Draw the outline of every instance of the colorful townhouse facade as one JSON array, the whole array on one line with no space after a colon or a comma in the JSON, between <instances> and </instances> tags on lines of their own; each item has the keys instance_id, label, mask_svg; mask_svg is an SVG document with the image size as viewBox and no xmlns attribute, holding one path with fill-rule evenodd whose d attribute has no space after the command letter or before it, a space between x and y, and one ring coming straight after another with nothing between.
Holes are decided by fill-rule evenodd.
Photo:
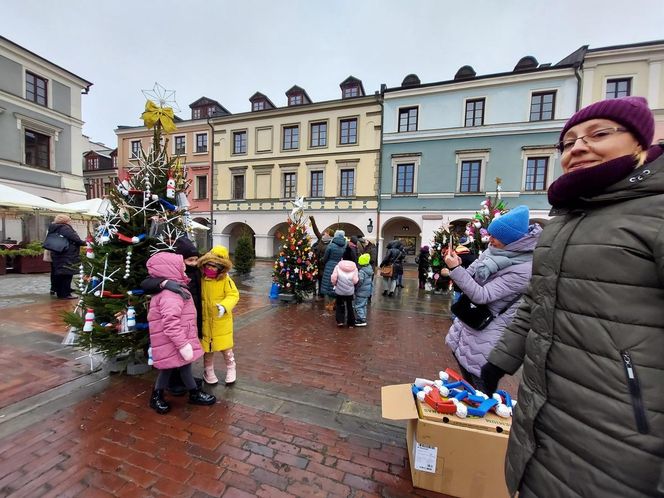
<instances>
[{"instance_id":1,"label":"colorful townhouse facade","mask_svg":"<svg viewBox=\"0 0 664 498\"><path fill-rule=\"evenodd\" d=\"M399 87L383 88L384 128L381 157L378 238L380 251L391 240L400 239L409 250L408 260L412 261L420 246L429 244L439 227L452 225L461 232L486 197L497 195L496 177L501 180L502 198L510 207L525 203L531 210L531 219L544 223L548 216L547 188L561 172L555 144L564 123L576 110L579 98L579 71L583 51L578 51L556 64L539 64L533 56L522 57L512 71L478 76L470 65L461 67L452 80L422 84L416 75L408 75Z\"/></svg>"},{"instance_id":2,"label":"colorful townhouse facade","mask_svg":"<svg viewBox=\"0 0 664 498\"><path fill-rule=\"evenodd\" d=\"M192 116L187 120L176 118L175 123L177 130L166 136L168 143L168 151L171 156L179 155L186 166L187 177L191 182L188 197L192 219L209 228L212 224L211 201L212 129L207 120L230 113L219 102L206 97L202 97L189 105ZM137 164L141 149L147 151L152 144L153 132L144 126L119 126L115 131L118 140L117 151L118 177L122 178L125 174L128 165ZM209 249L210 237L206 231L195 231L196 243L201 251Z\"/></svg>"},{"instance_id":3,"label":"colorful townhouse facade","mask_svg":"<svg viewBox=\"0 0 664 498\"><path fill-rule=\"evenodd\" d=\"M0 35L0 182L11 187L61 203L80 201L85 199L81 160L82 154L82 95L87 94L92 83L68 70L40 56ZM42 240L48 218L24 216L20 219L6 219L2 227L2 236L18 240Z\"/></svg>"},{"instance_id":4,"label":"colorful townhouse facade","mask_svg":"<svg viewBox=\"0 0 664 498\"><path fill-rule=\"evenodd\" d=\"M233 253L238 237L245 231L253 235L256 257L272 257L281 245L280 235L285 233L289 214L296 199L303 197L306 216L313 216L319 229L344 229L348 236L354 235L371 237L378 215L378 178L382 117L379 94L366 96L361 80L350 76L340 84L340 99L314 103L303 88L295 85L286 92L287 105L278 108L267 96L257 92L250 99L251 111L212 118L210 122L214 129L213 218L213 242L227 246Z\"/></svg>"}]
</instances>

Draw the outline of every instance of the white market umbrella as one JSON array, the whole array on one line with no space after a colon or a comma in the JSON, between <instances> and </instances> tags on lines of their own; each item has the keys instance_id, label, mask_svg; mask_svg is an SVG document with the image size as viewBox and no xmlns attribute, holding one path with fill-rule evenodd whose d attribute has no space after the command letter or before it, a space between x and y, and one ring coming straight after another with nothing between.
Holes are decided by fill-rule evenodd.
<instances>
[{"instance_id":1,"label":"white market umbrella","mask_svg":"<svg viewBox=\"0 0 664 498\"><path fill-rule=\"evenodd\" d=\"M110 204L108 200L101 198L95 198L63 204L65 207L73 210L85 216L98 217L103 216L109 208Z\"/></svg>"},{"instance_id":2,"label":"white market umbrella","mask_svg":"<svg viewBox=\"0 0 664 498\"><path fill-rule=\"evenodd\" d=\"M6 185L0 184L0 208L11 208L26 211L33 211L37 210L48 211L58 213L75 213L77 211L60 204Z\"/></svg>"}]
</instances>

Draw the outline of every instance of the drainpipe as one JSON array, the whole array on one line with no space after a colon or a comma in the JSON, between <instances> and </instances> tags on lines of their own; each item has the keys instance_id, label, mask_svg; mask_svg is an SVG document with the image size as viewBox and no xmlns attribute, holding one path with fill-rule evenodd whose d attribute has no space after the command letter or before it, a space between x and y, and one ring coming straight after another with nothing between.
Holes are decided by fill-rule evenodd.
<instances>
[{"instance_id":1,"label":"drainpipe","mask_svg":"<svg viewBox=\"0 0 664 498\"><path fill-rule=\"evenodd\" d=\"M213 235L215 223L213 207L214 187L214 180L213 182L214 174L214 127L210 122L210 118L208 115L207 122L208 125L211 129L210 152L210 215L211 223L210 232L208 238L208 244L209 248L213 248Z\"/></svg>"},{"instance_id":2,"label":"drainpipe","mask_svg":"<svg viewBox=\"0 0 664 498\"><path fill-rule=\"evenodd\" d=\"M379 149L379 161L378 170L379 174L377 194L377 214L376 216L377 220L376 224L377 258L382 258L379 245L380 244L381 230L380 216L381 212L381 200L382 178L383 156L383 145L384 123L384 95L387 85L383 83L380 88L379 103L381 110L381 127Z\"/></svg>"},{"instance_id":3,"label":"drainpipe","mask_svg":"<svg viewBox=\"0 0 664 498\"><path fill-rule=\"evenodd\" d=\"M580 109L581 101L581 90L582 82L581 71L582 63L574 66L574 72L577 82L577 87L576 106L575 111L578 111Z\"/></svg>"}]
</instances>

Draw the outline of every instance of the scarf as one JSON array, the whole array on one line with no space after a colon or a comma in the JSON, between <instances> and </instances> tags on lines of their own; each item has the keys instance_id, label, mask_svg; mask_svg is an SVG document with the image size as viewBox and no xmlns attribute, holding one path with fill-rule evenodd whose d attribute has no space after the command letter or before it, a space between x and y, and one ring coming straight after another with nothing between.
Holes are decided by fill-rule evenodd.
<instances>
[{"instance_id":1,"label":"scarf","mask_svg":"<svg viewBox=\"0 0 664 498\"><path fill-rule=\"evenodd\" d=\"M481 257L476 263L474 269L474 275L478 277L478 283L485 283L491 275L509 266L532 261L533 252L519 252L496 248L490 246L487 250L483 252Z\"/></svg>"},{"instance_id":2,"label":"scarf","mask_svg":"<svg viewBox=\"0 0 664 498\"><path fill-rule=\"evenodd\" d=\"M633 155L625 155L593 167L575 170L561 176L550 185L548 191L548 199L550 204L556 208L570 207L583 198L590 198L602 193L605 189L626 177L635 170L635 159Z\"/></svg>"}]
</instances>

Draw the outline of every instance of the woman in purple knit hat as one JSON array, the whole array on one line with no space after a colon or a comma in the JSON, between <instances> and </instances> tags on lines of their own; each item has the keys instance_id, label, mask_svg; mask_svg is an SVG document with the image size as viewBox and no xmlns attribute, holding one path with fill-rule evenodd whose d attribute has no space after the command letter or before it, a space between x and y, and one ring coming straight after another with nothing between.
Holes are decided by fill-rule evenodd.
<instances>
[{"instance_id":1,"label":"woman in purple knit hat","mask_svg":"<svg viewBox=\"0 0 664 498\"><path fill-rule=\"evenodd\" d=\"M481 371L481 377L488 390L493 390L503 373L513 374L523 365L523 373L514 414L506 460L506 480L511 493L519 492L519 498L584 496L611 497L661 496L664 491L664 282L664 160L662 144L653 146L654 119L646 100L638 96L596 102L575 113L563 127L558 145L563 173L547 190L553 217L542 232L534 254L531 284L513 322L506 328Z\"/></svg>"}]
</instances>

